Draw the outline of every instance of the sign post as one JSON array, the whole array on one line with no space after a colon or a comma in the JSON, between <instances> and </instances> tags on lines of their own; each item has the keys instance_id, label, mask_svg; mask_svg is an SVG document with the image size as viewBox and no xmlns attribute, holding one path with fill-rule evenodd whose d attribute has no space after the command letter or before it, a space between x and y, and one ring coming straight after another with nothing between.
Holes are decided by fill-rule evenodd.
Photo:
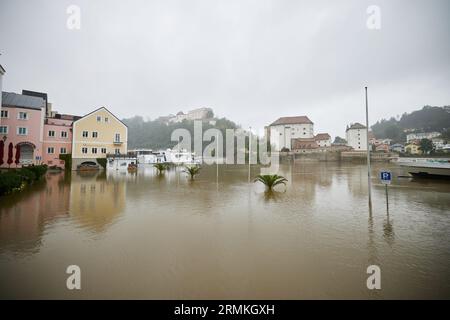
<instances>
[{"instance_id":1,"label":"sign post","mask_svg":"<svg viewBox=\"0 0 450 320\"><path fill-rule=\"evenodd\" d=\"M389 212L389 208L388 193L388 185L391 183L392 179L392 173L389 171L381 171L380 173L380 177L381 183L385 185L386 203L387 208L387 212Z\"/></svg>"}]
</instances>

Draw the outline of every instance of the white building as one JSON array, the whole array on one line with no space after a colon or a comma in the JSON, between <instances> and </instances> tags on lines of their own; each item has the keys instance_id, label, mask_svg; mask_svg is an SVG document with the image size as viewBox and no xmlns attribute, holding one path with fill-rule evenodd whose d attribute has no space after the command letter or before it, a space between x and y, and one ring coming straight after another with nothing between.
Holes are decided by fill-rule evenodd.
<instances>
[{"instance_id":1,"label":"white building","mask_svg":"<svg viewBox=\"0 0 450 320\"><path fill-rule=\"evenodd\" d=\"M186 113L186 114L181 111L176 114L175 116L167 118L169 122L171 122L178 123L184 121L182 120L187 120L191 121L196 120L201 120L205 119L212 118L214 114L212 109L210 108L200 108L192 110L191 110Z\"/></svg>"},{"instance_id":2,"label":"white building","mask_svg":"<svg viewBox=\"0 0 450 320\"><path fill-rule=\"evenodd\" d=\"M276 152L286 148L290 150L292 149L291 143L292 139L303 138L314 138L313 123L307 116L297 116L293 117L282 117L277 120L269 125L269 130L270 142Z\"/></svg>"},{"instance_id":3,"label":"white building","mask_svg":"<svg viewBox=\"0 0 450 320\"><path fill-rule=\"evenodd\" d=\"M327 133L320 133L315 136L315 140L319 147L331 147L331 136Z\"/></svg>"},{"instance_id":4,"label":"white building","mask_svg":"<svg viewBox=\"0 0 450 320\"><path fill-rule=\"evenodd\" d=\"M426 133L412 133L407 135L407 142L409 142L412 140L430 139L437 137L441 135L439 132L430 132Z\"/></svg>"},{"instance_id":5,"label":"white building","mask_svg":"<svg viewBox=\"0 0 450 320\"><path fill-rule=\"evenodd\" d=\"M441 138L433 138L431 139L433 144L433 145L436 150L442 150L444 148L445 144L445 140Z\"/></svg>"},{"instance_id":6,"label":"white building","mask_svg":"<svg viewBox=\"0 0 450 320\"><path fill-rule=\"evenodd\" d=\"M346 135L347 145L353 148L354 150L359 151L367 151L367 134L366 127L363 125L359 123L355 123L350 125L350 127L347 127L346 131Z\"/></svg>"}]
</instances>

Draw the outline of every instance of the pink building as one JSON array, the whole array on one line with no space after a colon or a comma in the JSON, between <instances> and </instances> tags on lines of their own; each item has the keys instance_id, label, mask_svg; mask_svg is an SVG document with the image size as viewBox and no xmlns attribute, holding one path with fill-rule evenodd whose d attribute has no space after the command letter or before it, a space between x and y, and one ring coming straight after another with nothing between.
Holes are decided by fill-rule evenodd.
<instances>
[{"instance_id":1,"label":"pink building","mask_svg":"<svg viewBox=\"0 0 450 320\"><path fill-rule=\"evenodd\" d=\"M29 96L7 92L2 92L2 101L0 129L0 145L3 149L0 154L4 153L0 163L0 167L19 167L23 165L34 164L40 164L43 156L43 126L45 115L45 102L42 98ZM12 147L12 157L9 156L10 144Z\"/></svg>"},{"instance_id":2,"label":"pink building","mask_svg":"<svg viewBox=\"0 0 450 320\"><path fill-rule=\"evenodd\" d=\"M60 154L70 154L72 150L72 122L80 117L69 115L55 114L54 117L46 118L44 124L43 158L43 163L49 166L57 166L63 168L64 166L64 161L59 159Z\"/></svg>"}]
</instances>

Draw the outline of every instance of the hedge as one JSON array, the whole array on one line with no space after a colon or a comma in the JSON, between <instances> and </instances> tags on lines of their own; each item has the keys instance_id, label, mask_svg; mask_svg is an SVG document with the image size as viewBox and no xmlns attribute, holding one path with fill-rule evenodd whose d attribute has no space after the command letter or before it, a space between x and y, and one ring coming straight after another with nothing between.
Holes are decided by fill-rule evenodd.
<instances>
[{"instance_id":1,"label":"hedge","mask_svg":"<svg viewBox=\"0 0 450 320\"><path fill-rule=\"evenodd\" d=\"M72 155L70 154L60 154L59 157L60 160L64 160L65 162L65 170L70 171L71 171L72 167Z\"/></svg>"},{"instance_id":2,"label":"hedge","mask_svg":"<svg viewBox=\"0 0 450 320\"><path fill-rule=\"evenodd\" d=\"M97 163L103 167L104 169L106 168L107 160L106 158L96 158Z\"/></svg>"},{"instance_id":3,"label":"hedge","mask_svg":"<svg viewBox=\"0 0 450 320\"><path fill-rule=\"evenodd\" d=\"M40 165L38 166L30 166L19 169L13 169L0 174L0 196L22 189L25 185L33 183L35 181L39 180L43 177L47 170L47 165Z\"/></svg>"}]
</instances>

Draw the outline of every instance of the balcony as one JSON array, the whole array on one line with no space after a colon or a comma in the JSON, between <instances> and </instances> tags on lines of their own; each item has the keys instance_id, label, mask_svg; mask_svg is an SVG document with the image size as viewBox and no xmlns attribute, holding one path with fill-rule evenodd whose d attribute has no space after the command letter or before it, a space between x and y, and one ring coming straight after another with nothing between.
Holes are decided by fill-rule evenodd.
<instances>
[{"instance_id":1,"label":"balcony","mask_svg":"<svg viewBox=\"0 0 450 320\"><path fill-rule=\"evenodd\" d=\"M120 141L115 141L117 140L113 141L113 144L116 145L121 145L124 143Z\"/></svg>"}]
</instances>

